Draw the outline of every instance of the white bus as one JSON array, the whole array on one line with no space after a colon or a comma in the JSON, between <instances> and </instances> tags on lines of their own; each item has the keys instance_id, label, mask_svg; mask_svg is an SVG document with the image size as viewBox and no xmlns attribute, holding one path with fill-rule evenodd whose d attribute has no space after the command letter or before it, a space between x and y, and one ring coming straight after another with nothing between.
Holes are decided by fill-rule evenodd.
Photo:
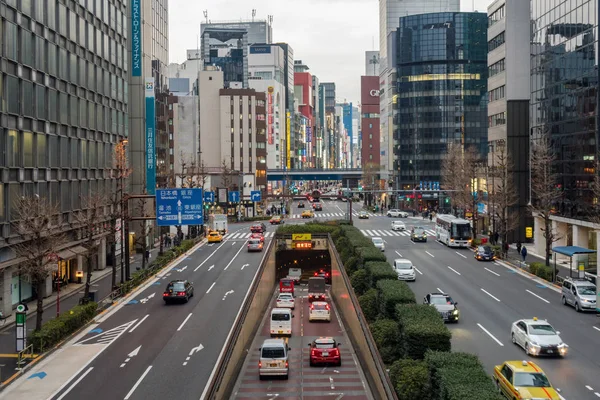
<instances>
[{"instance_id":1,"label":"white bus","mask_svg":"<svg viewBox=\"0 0 600 400\"><path fill-rule=\"evenodd\" d=\"M437 216L436 221L436 237L438 241L450 247L468 247L471 241L471 228L470 221L458 218L453 215L446 215L442 214Z\"/></svg>"}]
</instances>

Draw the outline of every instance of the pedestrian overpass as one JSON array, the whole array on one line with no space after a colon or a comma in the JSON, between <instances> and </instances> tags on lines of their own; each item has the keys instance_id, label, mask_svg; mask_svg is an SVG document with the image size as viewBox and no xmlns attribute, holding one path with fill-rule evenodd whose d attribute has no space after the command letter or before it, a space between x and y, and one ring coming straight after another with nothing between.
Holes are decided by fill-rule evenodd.
<instances>
[{"instance_id":1,"label":"pedestrian overpass","mask_svg":"<svg viewBox=\"0 0 600 400\"><path fill-rule=\"evenodd\" d=\"M348 181L353 180L357 181L361 179L363 173L361 168L352 168L348 169L267 169L267 181L282 181L286 180L299 181L319 181L323 180L336 181Z\"/></svg>"}]
</instances>

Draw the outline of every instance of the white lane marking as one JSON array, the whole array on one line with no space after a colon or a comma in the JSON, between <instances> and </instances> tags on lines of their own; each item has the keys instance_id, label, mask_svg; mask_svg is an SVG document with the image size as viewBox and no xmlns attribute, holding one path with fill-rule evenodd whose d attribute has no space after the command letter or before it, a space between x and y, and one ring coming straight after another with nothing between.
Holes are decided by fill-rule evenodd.
<instances>
[{"instance_id":1,"label":"white lane marking","mask_svg":"<svg viewBox=\"0 0 600 400\"><path fill-rule=\"evenodd\" d=\"M497 343L501 346L503 347L504 345L492 334L485 328L479 323L477 323L478 327L481 329L488 335Z\"/></svg>"},{"instance_id":2,"label":"white lane marking","mask_svg":"<svg viewBox=\"0 0 600 400\"><path fill-rule=\"evenodd\" d=\"M144 317L136 324L132 328L129 332L130 333L132 333L135 329L141 325L141 323L149 317L149 314Z\"/></svg>"},{"instance_id":3,"label":"white lane marking","mask_svg":"<svg viewBox=\"0 0 600 400\"><path fill-rule=\"evenodd\" d=\"M368 236L368 234L364 231L366 230L360 230L361 232L364 236Z\"/></svg>"},{"instance_id":4,"label":"white lane marking","mask_svg":"<svg viewBox=\"0 0 600 400\"><path fill-rule=\"evenodd\" d=\"M485 289L481 288L481 292L482 291L492 298L498 302L500 302L500 299L497 298L487 291Z\"/></svg>"},{"instance_id":5,"label":"white lane marking","mask_svg":"<svg viewBox=\"0 0 600 400\"><path fill-rule=\"evenodd\" d=\"M237 243L234 242L232 242L232 246L233 246Z\"/></svg>"},{"instance_id":6,"label":"white lane marking","mask_svg":"<svg viewBox=\"0 0 600 400\"><path fill-rule=\"evenodd\" d=\"M600 398L600 393L598 392L594 392L594 395L597 395L595 396Z\"/></svg>"},{"instance_id":7,"label":"white lane marking","mask_svg":"<svg viewBox=\"0 0 600 400\"><path fill-rule=\"evenodd\" d=\"M600 331L600 328L594 326L593 328L598 331Z\"/></svg>"},{"instance_id":8,"label":"white lane marking","mask_svg":"<svg viewBox=\"0 0 600 400\"><path fill-rule=\"evenodd\" d=\"M444 293L444 291L438 287L439 288L435 288L437 289L439 293Z\"/></svg>"},{"instance_id":9,"label":"white lane marking","mask_svg":"<svg viewBox=\"0 0 600 400\"><path fill-rule=\"evenodd\" d=\"M209 288L206 293L208 294L212 289L215 285L216 283L215 281Z\"/></svg>"},{"instance_id":10,"label":"white lane marking","mask_svg":"<svg viewBox=\"0 0 600 400\"><path fill-rule=\"evenodd\" d=\"M244 244L242 244L242 246L240 248L231 260L224 269L225 270L229 269L228 268L233 262L244 248Z\"/></svg>"},{"instance_id":11,"label":"white lane marking","mask_svg":"<svg viewBox=\"0 0 600 400\"><path fill-rule=\"evenodd\" d=\"M403 257L402 256L398 251L394 251L396 252L396 255L397 253L399 257Z\"/></svg>"},{"instance_id":12,"label":"white lane marking","mask_svg":"<svg viewBox=\"0 0 600 400\"><path fill-rule=\"evenodd\" d=\"M334 381L332 377L330 376L329 378L330 382L330 386L331 390L334 390L335 388Z\"/></svg>"},{"instance_id":13,"label":"white lane marking","mask_svg":"<svg viewBox=\"0 0 600 400\"><path fill-rule=\"evenodd\" d=\"M588 390L593 391L593 388L588 385L585 386Z\"/></svg>"},{"instance_id":14,"label":"white lane marking","mask_svg":"<svg viewBox=\"0 0 600 400\"><path fill-rule=\"evenodd\" d=\"M84 379L86 375L94 369L94 367L91 367L87 369L85 373L83 373L67 390L56 400L61 400L68 395L73 388L82 380Z\"/></svg>"},{"instance_id":15,"label":"white lane marking","mask_svg":"<svg viewBox=\"0 0 600 400\"><path fill-rule=\"evenodd\" d=\"M433 258L435 258L435 256L429 252L427 251L425 251L427 254Z\"/></svg>"},{"instance_id":16,"label":"white lane marking","mask_svg":"<svg viewBox=\"0 0 600 400\"><path fill-rule=\"evenodd\" d=\"M548 305L550 302L542 297L527 289L526 290L527 292L543 301L547 303Z\"/></svg>"},{"instance_id":17,"label":"white lane marking","mask_svg":"<svg viewBox=\"0 0 600 400\"><path fill-rule=\"evenodd\" d=\"M486 267L484 267L484 269L493 274L499 277L500 275L497 273L491 270Z\"/></svg>"},{"instance_id":18,"label":"white lane marking","mask_svg":"<svg viewBox=\"0 0 600 400\"><path fill-rule=\"evenodd\" d=\"M194 273L195 272L211 258L211 257L226 243L224 242L219 246L199 265L194 269Z\"/></svg>"},{"instance_id":19,"label":"white lane marking","mask_svg":"<svg viewBox=\"0 0 600 400\"><path fill-rule=\"evenodd\" d=\"M208 272L209 271L215 267L214 263L213 265L208 268Z\"/></svg>"},{"instance_id":20,"label":"white lane marking","mask_svg":"<svg viewBox=\"0 0 600 400\"><path fill-rule=\"evenodd\" d=\"M181 331L181 330L186 323L190 318L192 315L192 313L190 313L185 319L182 323L177 330L177 331Z\"/></svg>"},{"instance_id":21,"label":"white lane marking","mask_svg":"<svg viewBox=\"0 0 600 400\"><path fill-rule=\"evenodd\" d=\"M420 270L413 266L413 267L420 275L424 275L423 274Z\"/></svg>"},{"instance_id":22,"label":"white lane marking","mask_svg":"<svg viewBox=\"0 0 600 400\"><path fill-rule=\"evenodd\" d=\"M462 257L466 259L467 257L466 256L462 254L457 251L455 253Z\"/></svg>"},{"instance_id":23,"label":"white lane marking","mask_svg":"<svg viewBox=\"0 0 600 400\"><path fill-rule=\"evenodd\" d=\"M134 385L124 399L124 400L128 400L134 392L135 390L140 384L145 377L149 372L152 367L153 366L149 366L138 380Z\"/></svg>"},{"instance_id":24,"label":"white lane marking","mask_svg":"<svg viewBox=\"0 0 600 400\"><path fill-rule=\"evenodd\" d=\"M122 368L127 364L124 363L123 362L120 366L120 368Z\"/></svg>"},{"instance_id":25,"label":"white lane marking","mask_svg":"<svg viewBox=\"0 0 600 400\"><path fill-rule=\"evenodd\" d=\"M462 274L451 267L449 265L448 268L449 269L458 275L460 275Z\"/></svg>"}]
</instances>

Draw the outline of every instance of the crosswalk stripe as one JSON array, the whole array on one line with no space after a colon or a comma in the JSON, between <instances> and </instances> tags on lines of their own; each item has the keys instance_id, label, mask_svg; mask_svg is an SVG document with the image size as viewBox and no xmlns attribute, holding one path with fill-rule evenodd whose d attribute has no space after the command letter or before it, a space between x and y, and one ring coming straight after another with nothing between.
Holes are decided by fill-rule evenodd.
<instances>
[{"instance_id":1,"label":"crosswalk stripe","mask_svg":"<svg viewBox=\"0 0 600 400\"><path fill-rule=\"evenodd\" d=\"M382 236L393 236L390 234L386 231L382 230L381 233Z\"/></svg>"},{"instance_id":2,"label":"crosswalk stripe","mask_svg":"<svg viewBox=\"0 0 600 400\"><path fill-rule=\"evenodd\" d=\"M368 236L367 232L364 231L366 230L360 230L362 234L363 232L363 235Z\"/></svg>"},{"instance_id":3,"label":"crosswalk stripe","mask_svg":"<svg viewBox=\"0 0 600 400\"><path fill-rule=\"evenodd\" d=\"M369 236L376 236L376 234L375 234L371 231L370 230L366 230L366 232L367 232Z\"/></svg>"},{"instance_id":4,"label":"crosswalk stripe","mask_svg":"<svg viewBox=\"0 0 600 400\"><path fill-rule=\"evenodd\" d=\"M394 236L400 236L400 234L398 232L394 231L390 231L390 233Z\"/></svg>"}]
</instances>

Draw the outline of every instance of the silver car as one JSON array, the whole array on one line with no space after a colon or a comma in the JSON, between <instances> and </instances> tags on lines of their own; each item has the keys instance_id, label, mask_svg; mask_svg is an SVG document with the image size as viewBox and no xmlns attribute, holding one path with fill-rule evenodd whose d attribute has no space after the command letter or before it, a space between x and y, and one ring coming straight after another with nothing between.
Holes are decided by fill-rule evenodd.
<instances>
[{"instance_id":1,"label":"silver car","mask_svg":"<svg viewBox=\"0 0 600 400\"><path fill-rule=\"evenodd\" d=\"M559 356L565 356L567 352L568 347L559 336L560 332L556 331L546 320L539 320L535 317L532 319L524 319L516 321L512 324L511 331L511 338L513 343L522 347L528 355L536 356L540 355Z\"/></svg>"},{"instance_id":2,"label":"silver car","mask_svg":"<svg viewBox=\"0 0 600 400\"><path fill-rule=\"evenodd\" d=\"M596 296L597 290L595 285L587 280L583 279L577 279L567 278L563 283L561 293L561 300L564 305L570 305L574 307L576 311L595 311L597 306L596 301Z\"/></svg>"},{"instance_id":3,"label":"silver car","mask_svg":"<svg viewBox=\"0 0 600 400\"><path fill-rule=\"evenodd\" d=\"M289 348L283 339L266 339L260 349L259 370L259 378L262 380L264 376L282 376L286 379L288 379L289 373Z\"/></svg>"},{"instance_id":4,"label":"silver car","mask_svg":"<svg viewBox=\"0 0 600 400\"><path fill-rule=\"evenodd\" d=\"M372 241L376 248L380 249L382 252L385 251L385 245L383 239L380 237L374 237L373 236Z\"/></svg>"},{"instance_id":5,"label":"silver car","mask_svg":"<svg viewBox=\"0 0 600 400\"><path fill-rule=\"evenodd\" d=\"M248 252L257 251L262 251L263 249L263 244L261 240L259 239L250 239L248 242Z\"/></svg>"},{"instance_id":6,"label":"silver car","mask_svg":"<svg viewBox=\"0 0 600 400\"><path fill-rule=\"evenodd\" d=\"M398 280L412 281L416 281L416 272L413 265L411 261L406 259L395 259L393 265L394 269L398 276Z\"/></svg>"}]
</instances>

